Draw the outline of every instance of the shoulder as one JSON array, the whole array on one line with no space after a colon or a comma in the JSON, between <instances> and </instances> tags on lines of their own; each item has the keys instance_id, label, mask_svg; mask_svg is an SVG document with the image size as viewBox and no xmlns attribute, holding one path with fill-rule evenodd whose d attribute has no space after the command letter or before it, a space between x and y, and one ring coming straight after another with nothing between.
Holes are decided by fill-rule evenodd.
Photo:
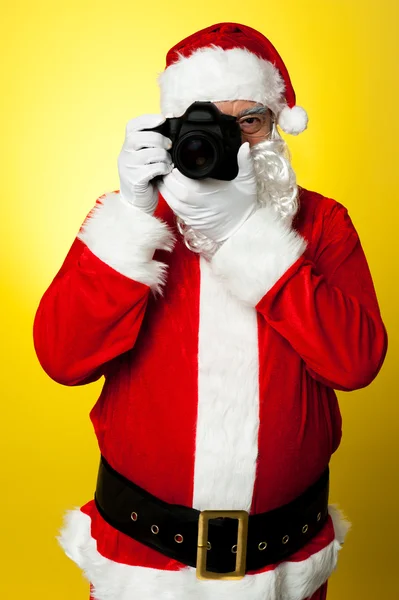
<instances>
[{"instance_id":1,"label":"shoulder","mask_svg":"<svg viewBox=\"0 0 399 600\"><path fill-rule=\"evenodd\" d=\"M323 195L317 192L311 191L299 186L298 200L299 206L298 211L293 222L293 226L308 242L310 251L314 251L317 254L325 244L337 239L345 240L347 238L357 237L357 234L346 207L335 199Z\"/></svg>"},{"instance_id":2,"label":"shoulder","mask_svg":"<svg viewBox=\"0 0 399 600\"><path fill-rule=\"evenodd\" d=\"M339 202L331 197L325 196L320 193L306 189L302 187L298 187L298 193L299 209L297 215L298 220L300 221L311 217L321 219L326 219L335 217L336 214L344 214L348 212L347 208Z\"/></svg>"},{"instance_id":3,"label":"shoulder","mask_svg":"<svg viewBox=\"0 0 399 600\"><path fill-rule=\"evenodd\" d=\"M309 230L309 228L320 227L324 229L328 228L334 222L351 223L348 210L343 204L332 198L323 195L317 192L308 190L302 187L298 187L298 200L299 208L294 220L293 226L300 231L305 230Z\"/></svg>"}]
</instances>

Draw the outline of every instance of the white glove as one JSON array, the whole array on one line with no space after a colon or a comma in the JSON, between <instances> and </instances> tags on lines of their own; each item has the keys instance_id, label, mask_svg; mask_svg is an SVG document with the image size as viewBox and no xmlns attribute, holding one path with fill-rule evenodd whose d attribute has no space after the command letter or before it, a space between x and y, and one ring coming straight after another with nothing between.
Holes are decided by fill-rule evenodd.
<instances>
[{"instance_id":1,"label":"white glove","mask_svg":"<svg viewBox=\"0 0 399 600\"><path fill-rule=\"evenodd\" d=\"M218 243L223 242L239 229L242 224L257 210L257 186L253 161L250 154L250 148L248 143L244 143L240 148L238 154L239 173L233 181L224 181L210 178L202 180L194 180L184 176L175 168L161 180L157 182L158 189L167 203L176 215L182 219L186 225L203 234L208 238Z\"/></svg>"},{"instance_id":2,"label":"white glove","mask_svg":"<svg viewBox=\"0 0 399 600\"><path fill-rule=\"evenodd\" d=\"M158 191L151 181L154 177L166 175L173 169L170 153L166 151L171 147L172 143L170 139L156 132L143 130L155 127L164 122L165 118L160 115L144 115L129 121L126 127L126 134L124 143L118 158L118 168L120 180L120 195L123 200L152 215L156 208L158 200Z\"/></svg>"}]
</instances>

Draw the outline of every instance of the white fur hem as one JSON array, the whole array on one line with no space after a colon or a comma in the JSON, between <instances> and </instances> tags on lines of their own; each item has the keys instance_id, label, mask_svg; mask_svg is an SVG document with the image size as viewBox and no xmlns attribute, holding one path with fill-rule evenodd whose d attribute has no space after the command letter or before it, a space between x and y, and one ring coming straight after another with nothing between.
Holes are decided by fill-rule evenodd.
<instances>
[{"instance_id":1,"label":"white fur hem","mask_svg":"<svg viewBox=\"0 0 399 600\"><path fill-rule=\"evenodd\" d=\"M258 600L303 600L313 594L328 578L336 567L337 558L348 524L334 507L330 507L330 512L336 533L336 539L323 549L301 562L283 562L273 570L253 575L247 575L240 581L201 581L196 578L195 568L185 567L179 571L171 571L132 566L114 562L102 556L96 549L96 543L90 533L91 518L77 509L67 513L65 525L59 538L60 543L67 555L83 570L86 577L94 587L95 600L187 600L188 596L194 600Z\"/></svg>"},{"instance_id":2,"label":"white fur hem","mask_svg":"<svg viewBox=\"0 0 399 600\"><path fill-rule=\"evenodd\" d=\"M133 206L128 205L120 199L119 193L113 192L102 196L85 221L77 237L84 242L93 254L120 273L131 279L145 284L159 293L166 277L166 265L152 259L155 249L161 249L171 251L174 243L174 237L165 223Z\"/></svg>"},{"instance_id":3,"label":"white fur hem","mask_svg":"<svg viewBox=\"0 0 399 600\"><path fill-rule=\"evenodd\" d=\"M246 304L254 307L273 286L278 280L296 261L303 253L306 247L306 241L287 223L282 221L271 206L265 206L254 213L233 236L228 239L215 254L211 262L214 273L220 277L233 294Z\"/></svg>"}]
</instances>

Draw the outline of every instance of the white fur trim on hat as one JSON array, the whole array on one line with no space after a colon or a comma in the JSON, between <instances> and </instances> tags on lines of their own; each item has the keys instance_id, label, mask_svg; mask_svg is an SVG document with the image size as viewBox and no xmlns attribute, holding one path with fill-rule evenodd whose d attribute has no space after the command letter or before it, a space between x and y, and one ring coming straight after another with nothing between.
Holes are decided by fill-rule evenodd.
<instances>
[{"instance_id":1,"label":"white fur trim on hat","mask_svg":"<svg viewBox=\"0 0 399 600\"><path fill-rule=\"evenodd\" d=\"M278 69L270 62L260 58L246 49L242 48L236 48L225 50L216 46L198 49L188 57L180 56L179 60L168 67L158 78L161 92L161 111L165 117L180 117L194 101L229 101L241 99L260 103L268 107L277 115L286 104L284 95L285 83Z\"/></svg>"}]
</instances>

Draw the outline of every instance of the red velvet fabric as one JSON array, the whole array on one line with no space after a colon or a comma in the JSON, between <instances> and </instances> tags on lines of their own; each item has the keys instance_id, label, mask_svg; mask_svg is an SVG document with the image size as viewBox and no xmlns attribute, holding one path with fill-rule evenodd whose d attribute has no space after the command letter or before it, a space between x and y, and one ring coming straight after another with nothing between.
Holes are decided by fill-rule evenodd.
<instances>
[{"instance_id":1,"label":"red velvet fabric","mask_svg":"<svg viewBox=\"0 0 399 600\"><path fill-rule=\"evenodd\" d=\"M34 323L34 340L36 352L43 368L54 381L67 385L79 385L91 382L106 374L108 366L111 360L129 350L136 340L145 312L148 299L148 287L121 275L99 259L77 238L73 244L60 270L41 300Z\"/></svg>"},{"instance_id":2,"label":"red velvet fabric","mask_svg":"<svg viewBox=\"0 0 399 600\"><path fill-rule=\"evenodd\" d=\"M367 386L376 376L384 360L387 346L387 336L381 321L378 304L369 269L359 238L346 209L337 203L330 203L328 214L323 215L324 222L322 230L316 226L317 212L311 215L302 210L295 225L309 241L307 251L280 279L258 304L257 309L276 332L289 342L293 349L303 360L309 373L320 382L332 388L346 391Z\"/></svg>"},{"instance_id":3,"label":"red velvet fabric","mask_svg":"<svg viewBox=\"0 0 399 600\"><path fill-rule=\"evenodd\" d=\"M67 385L80 385L105 375L105 383L101 395L90 414L101 452L115 469L152 493L170 502L192 506L198 395L198 347L200 283L199 259L179 241L172 254L157 252L157 257L170 264L163 297L154 297L145 286L122 276L96 257L81 242L75 241L62 268L43 297L36 316L34 330L36 351L43 367L52 378ZM251 512L263 512L290 501L317 479L339 445L341 434L341 418L334 389L351 390L369 384L380 369L387 347L387 339L366 260L358 236L344 207L330 199L302 189L300 197L301 207L294 226L308 241L307 253L288 270L258 304L259 400L259 431L257 470ZM119 533L102 521L91 500L82 510L92 517L92 534L102 555L115 561L133 565L176 570L179 564ZM302 560L328 545L335 537L330 519L322 532L291 560ZM165 203L161 201L157 215L172 223L172 217Z\"/></svg>"},{"instance_id":4,"label":"red velvet fabric","mask_svg":"<svg viewBox=\"0 0 399 600\"><path fill-rule=\"evenodd\" d=\"M366 386L375 378L381 367L387 351L387 335L381 317L372 279L360 240L346 209L333 200L302 190L300 196L301 208L294 223L295 227L308 242L306 253L289 268L257 305L259 325L260 399L259 461L254 493L253 510L259 513L266 504L268 510L291 500L322 471L330 455L338 448L341 438L341 417L334 389L349 391ZM280 491L274 501L268 503L261 490L263 481L273 482L273 489ZM276 479L276 471L287 475ZM276 452L276 448L284 448L284 452Z\"/></svg>"}]
</instances>

